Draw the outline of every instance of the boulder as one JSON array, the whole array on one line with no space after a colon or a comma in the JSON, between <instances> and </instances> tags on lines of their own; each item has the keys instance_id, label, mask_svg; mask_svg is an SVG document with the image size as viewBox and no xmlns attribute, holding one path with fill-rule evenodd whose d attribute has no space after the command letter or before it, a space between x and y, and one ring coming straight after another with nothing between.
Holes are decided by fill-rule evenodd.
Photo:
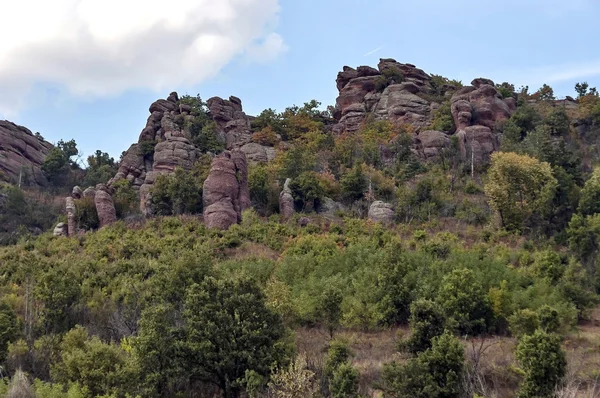
<instances>
[{"instance_id":1,"label":"boulder","mask_svg":"<svg viewBox=\"0 0 600 398\"><path fill-rule=\"evenodd\" d=\"M305 227L309 225L311 223L311 219L307 217L301 217L298 221L298 225L301 227Z\"/></svg>"},{"instance_id":2,"label":"boulder","mask_svg":"<svg viewBox=\"0 0 600 398\"><path fill-rule=\"evenodd\" d=\"M175 111L176 107L175 103L171 101L162 99L160 99L151 104L149 111L150 113L157 112L163 112L161 113Z\"/></svg>"},{"instance_id":3,"label":"boulder","mask_svg":"<svg viewBox=\"0 0 600 398\"><path fill-rule=\"evenodd\" d=\"M368 217L371 221L378 222L388 225L393 223L395 215L393 207L391 204L380 201L375 201L370 205L368 213Z\"/></svg>"},{"instance_id":4,"label":"boulder","mask_svg":"<svg viewBox=\"0 0 600 398\"><path fill-rule=\"evenodd\" d=\"M429 102L415 94L415 88L418 93L418 88L412 83L403 83L388 86L383 92L379 101L375 107L373 113L376 120L388 120L394 123L407 123L419 128L425 127L429 124L431 117L431 108Z\"/></svg>"},{"instance_id":5,"label":"boulder","mask_svg":"<svg viewBox=\"0 0 600 398\"><path fill-rule=\"evenodd\" d=\"M117 220L115 207L107 186L103 184L98 184L96 187L96 192L94 200L99 221L100 225L100 229L113 223Z\"/></svg>"},{"instance_id":6,"label":"boulder","mask_svg":"<svg viewBox=\"0 0 600 398\"><path fill-rule=\"evenodd\" d=\"M291 183L291 179L287 178L285 182L282 190L279 196L279 201L280 213L283 219L286 220L292 217L294 213L294 201L293 197L292 192L289 186Z\"/></svg>"},{"instance_id":7,"label":"boulder","mask_svg":"<svg viewBox=\"0 0 600 398\"><path fill-rule=\"evenodd\" d=\"M94 198L95 196L96 191L94 187L87 187L83 192L83 197L86 198Z\"/></svg>"},{"instance_id":8,"label":"boulder","mask_svg":"<svg viewBox=\"0 0 600 398\"><path fill-rule=\"evenodd\" d=\"M505 101L494 86L486 83L486 79L477 79L473 81L476 86L460 90L452 96L452 114L458 131L459 130L470 125L480 125L493 128L498 122L506 120L511 116L511 101Z\"/></svg>"},{"instance_id":9,"label":"boulder","mask_svg":"<svg viewBox=\"0 0 600 398\"><path fill-rule=\"evenodd\" d=\"M276 154L273 147L264 146L257 143L252 142L242 146L240 149L246 156L247 159L250 164L265 163L270 161L274 159Z\"/></svg>"},{"instance_id":10,"label":"boulder","mask_svg":"<svg viewBox=\"0 0 600 398\"><path fill-rule=\"evenodd\" d=\"M249 194L247 182L247 172L245 155L240 151L226 151L213 159L208 177L204 182L203 191L204 219L206 226L210 228L227 229L232 225L241 221L242 217L242 211L250 206Z\"/></svg>"},{"instance_id":11,"label":"boulder","mask_svg":"<svg viewBox=\"0 0 600 398\"><path fill-rule=\"evenodd\" d=\"M68 224L64 223L61 222L56 225L53 231L53 236L57 237L62 236L69 236L68 231Z\"/></svg>"},{"instance_id":12,"label":"boulder","mask_svg":"<svg viewBox=\"0 0 600 398\"><path fill-rule=\"evenodd\" d=\"M65 199L65 204L67 216L68 224L67 230L68 236L74 236L77 232L77 224L76 215L77 211L74 199L70 196Z\"/></svg>"},{"instance_id":13,"label":"boulder","mask_svg":"<svg viewBox=\"0 0 600 398\"><path fill-rule=\"evenodd\" d=\"M80 199L83 197L83 193L82 189L78 186L74 186L76 187L73 187L71 195L74 199Z\"/></svg>"},{"instance_id":14,"label":"boulder","mask_svg":"<svg viewBox=\"0 0 600 398\"><path fill-rule=\"evenodd\" d=\"M344 206L341 203L337 202L330 198L325 197L320 201L316 210L318 214L327 217L335 217L337 212L346 210Z\"/></svg>"}]
</instances>

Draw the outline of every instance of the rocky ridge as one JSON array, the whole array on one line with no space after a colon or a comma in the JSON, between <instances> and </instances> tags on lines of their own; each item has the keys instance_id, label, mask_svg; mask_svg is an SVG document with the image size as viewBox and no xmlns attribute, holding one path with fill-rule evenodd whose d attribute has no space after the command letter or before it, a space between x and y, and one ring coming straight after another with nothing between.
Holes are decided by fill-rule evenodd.
<instances>
[{"instance_id":1,"label":"rocky ridge","mask_svg":"<svg viewBox=\"0 0 600 398\"><path fill-rule=\"evenodd\" d=\"M5 120L0 122L0 181L5 180L12 183L18 183L20 175L24 183L40 186L44 186L48 183L41 170L41 167L47 155L53 146L42 138L35 135L28 129Z\"/></svg>"}]
</instances>

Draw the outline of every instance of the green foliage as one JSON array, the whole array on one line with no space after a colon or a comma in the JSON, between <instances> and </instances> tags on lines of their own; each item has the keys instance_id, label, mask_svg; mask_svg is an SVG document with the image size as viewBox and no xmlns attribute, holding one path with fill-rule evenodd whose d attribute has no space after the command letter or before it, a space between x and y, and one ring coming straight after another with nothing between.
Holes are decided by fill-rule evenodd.
<instances>
[{"instance_id":1,"label":"green foliage","mask_svg":"<svg viewBox=\"0 0 600 398\"><path fill-rule=\"evenodd\" d=\"M247 281L224 281L208 278L201 284L192 285L186 294L184 316L186 324L186 354L184 360L193 378L208 381L218 385L226 397L235 397L242 388L242 382L247 370L251 370L260 375L268 375L272 366L286 363L286 351L283 342L285 331L279 316L274 314L265 306L263 294L254 283Z\"/></svg>"},{"instance_id":2,"label":"green foliage","mask_svg":"<svg viewBox=\"0 0 600 398\"><path fill-rule=\"evenodd\" d=\"M205 155L194 165L191 171L186 171L181 168L176 168L175 173L168 175L162 175L158 177L151 190L151 201L154 214L163 215L197 214L202 212L202 192L204 182L208 176L211 161L209 156Z\"/></svg>"},{"instance_id":3,"label":"green foliage","mask_svg":"<svg viewBox=\"0 0 600 398\"><path fill-rule=\"evenodd\" d=\"M500 84L496 84L496 88L503 98L508 98L515 97L515 87L514 85L507 82L504 82Z\"/></svg>"},{"instance_id":4,"label":"green foliage","mask_svg":"<svg viewBox=\"0 0 600 398\"><path fill-rule=\"evenodd\" d=\"M556 99L552 88L546 84L543 84L543 85L537 92L532 95L533 98L542 100L543 101L555 100Z\"/></svg>"},{"instance_id":5,"label":"green foliage","mask_svg":"<svg viewBox=\"0 0 600 398\"><path fill-rule=\"evenodd\" d=\"M310 209L315 208L324 195L324 188L314 172L304 172L291 181L290 187L296 206L303 210L308 207Z\"/></svg>"},{"instance_id":6,"label":"green foliage","mask_svg":"<svg viewBox=\"0 0 600 398\"><path fill-rule=\"evenodd\" d=\"M547 278L552 283L557 283L562 277L565 271L565 267L560 256L555 252L550 250L547 250L536 253L533 265L532 265L534 273L541 278Z\"/></svg>"},{"instance_id":7,"label":"green foliage","mask_svg":"<svg viewBox=\"0 0 600 398\"><path fill-rule=\"evenodd\" d=\"M128 180L122 179L113 184L114 194L112 195L117 217L117 218L121 219L132 213L135 213L139 200L139 195L133 188Z\"/></svg>"},{"instance_id":8,"label":"green foliage","mask_svg":"<svg viewBox=\"0 0 600 398\"><path fill-rule=\"evenodd\" d=\"M491 207L498 212L503 226L509 229L521 229L529 225L534 218L542 217L548 213L557 188L557 182L553 175L549 164L537 160L530 157L508 152L497 152L492 155L492 164L488 172L488 180L484 188Z\"/></svg>"},{"instance_id":9,"label":"green foliage","mask_svg":"<svg viewBox=\"0 0 600 398\"><path fill-rule=\"evenodd\" d=\"M71 159L79 153L76 144L74 140L66 141L60 140L49 152L41 167L44 174L48 180L57 186L61 186L67 184L69 181L71 167L75 166L77 164Z\"/></svg>"},{"instance_id":10,"label":"green foliage","mask_svg":"<svg viewBox=\"0 0 600 398\"><path fill-rule=\"evenodd\" d=\"M468 334L470 335L483 333L487 331L491 322L491 310L488 298L481 285L477 280L473 271L466 269L457 269L444 276L437 299L437 303L445 313L448 318L448 325L459 330L463 334Z\"/></svg>"},{"instance_id":11,"label":"green foliage","mask_svg":"<svg viewBox=\"0 0 600 398\"><path fill-rule=\"evenodd\" d=\"M343 363L333 372L333 377L330 382L330 390L332 398L354 398L358 397L358 386L359 372L348 363Z\"/></svg>"},{"instance_id":12,"label":"green foliage","mask_svg":"<svg viewBox=\"0 0 600 398\"><path fill-rule=\"evenodd\" d=\"M76 218L76 224L79 229L88 230L94 230L99 228L100 224L94 200L92 197L83 197L83 198L74 200L76 211L75 220Z\"/></svg>"},{"instance_id":13,"label":"green foliage","mask_svg":"<svg viewBox=\"0 0 600 398\"><path fill-rule=\"evenodd\" d=\"M430 129L439 131L448 132L455 132L456 128L453 117L451 111L451 105L450 101L444 101L434 112L432 121L429 127Z\"/></svg>"},{"instance_id":14,"label":"green foliage","mask_svg":"<svg viewBox=\"0 0 600 398\"><path fill-rule=\"evenodd\" d=\"M268 166L257 165L249 168L248 173L248 182L250 194L250 198L254 209L260 213L265 215L269 215L277 212L279 208L279 198L280 188L277 183L274 174Z\"/></svg>"},{"instance_id":15,"label":"green foliage","mask_svg":"<svg viewBox=\"0 0 600 398\"><path fill-rule=\"evenodd\" d=\"M404 82L404 75L401 70L395 67L388 67L382 71L382 74L376 78L375 83L375 90L379 92L383 92L387 86L394 84L398 84Z\"/></svg>"},{"instance_id":16,"label":"green foliage","mask_svg":"<svg viewBox=\"0 0 600 398\"><path fill-rule=\"evenodd\" d=\"M421 354L416 358L411 359L407 364L403 366L393 362L384 366L383 373L384 386L386 397L405 397L428 398L434 397L445 398L458 398L461 393L462 376L464 368L464 349L461 342L447 332L433 339L432 347Z\"/></svg>"},{"instance_id":17,"label":"green foliage","mask_svg":"<svg viewBox=\"0 0 600 398\"><path fill-rule=\"evenodd\" d=\"M523 336L519 342L516 352L517 359L520 363L524 373L524 378L520 388L518 396L521 398L548 397L552 396L556 387L561 381L565 375L567 362L565 354L561 347L559 336L542 330L537 330L533 334Z\"/></svg>"},{"instance_id":18,"label":"green foliage","mask_svg":"<svg viewBox=\"0 0 600 398\"><path fill-rule=\"evenodd\" d=\"M5 302L0 302L0 362L4 362L6 359L8 351L8 346L10 342L15 341L19 331L17 317L13 309Z\"/></svg>"},{"instance_id":19,"label":"green foliage","mask_svg":"<svg viewBox=\"0 0 600 398\"><path fill-rule=\"evenodd\" d=\"M95 186L100 183L105 183L113 177L118 172L118 167L113 158L108 153L98 150L92 155L87 158L88 167L86 170L85 178L83 180L82 185L86 187L91 186Z\"/></svg>"},{"instance_id":20,"label":"green foliage","mask_svg":"<svg viewBox=\"0 0 600 398\"><path fill-rule=\"evenodd\" d=\"M363 172L363 168L361 164L357 164L348 172L343 175L340 180L341 190L342 195L346 200L351 201L355 201L360 200L363 196L367 189L367 181L365 176Z\"/></svg>"},{"instance_id":21,"label":"green foliage","mask_svg":"<svg viewBox=\"0 0 600 398\"><path fill-rule=\"evenodd\" d=\"M581 192L581 194L578 208L578 212L583 216L589 216L600 212L600 167L596 167L590 177L586 182Z\"/></svg>"},{"instance_id":22,"label":"green foliage","mask_svg":"<svg viewBox=\"0 0 600 398\"><path fill-rule=\"evenodd\" d=\"M333 337L334 332L340 325L342 314L341 305L343 298L341 291L333 288L329 288L323 292L317 307L318 312L325 325L329 331L330 337Z\"/></svg>"},{"instance_id":23,"label":"green foliage","mask_svg":"<svg viewBox=\"0 0 600 398\"><path fill-rule=\"evenodd\" d=\"M324 371L327 376L331 378L339 367L344 364L347 363L353 354L348 345L347 342L340 340L333 340L330 344L328 349L324 367Z\"/></svg>"},{"instance_id":24,"label":"green foliage","mask_svg":"<svg viewBox=\"0 0 600 398\"><path fill-rule=\"evenodd\" d=\"M411 305L409 322L411 333L409 337L402 345L406 350L415 355L425 351L431 347L433 338L442 335L444 331L445 317L438 305L433 301L421 299L414 301Z\"/></svg>"},{"instance_id":25,"label":"green foliage","mask_svg":"<svg viewBox=\"0 0 600 398\"><path fill-rule=\"evenodd\" d=\"M276 398L299 398L312 397L316 396L318 388L316 380L315 373L309 370L304 356L299 356L286 367L280 369L272 375L269 384L269 393Z\"/></svg>"},{"instance_id":26,"label":"green foliage","mask_svg":"<svg viewBox=\"0 0 600 398\"><path fill-rule=\"evenodd\" d=\"M138 144L138 150L140 155L144 157L148 157L153 155L154 154L156 145L158 142L154 140L150 141L143 141Z\"/></svg>"}]
</instances>

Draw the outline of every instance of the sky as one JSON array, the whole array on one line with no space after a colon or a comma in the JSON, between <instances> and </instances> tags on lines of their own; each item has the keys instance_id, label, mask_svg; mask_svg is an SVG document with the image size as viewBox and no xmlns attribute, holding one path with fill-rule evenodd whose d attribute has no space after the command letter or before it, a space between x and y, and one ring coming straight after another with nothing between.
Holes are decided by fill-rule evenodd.
<instances>
[{"instance_id":1,"label":"sky","mask_svg":"<svg viewBox=\"0 0 600 398\"><path fill-rule=\"evenodd\" d=\"M315 99L325 106L334 104L337 94L335 79L342 66L377 65L379 58L393 58L400 62L413 64L427 72L459 80L466 84L476 77L488 77L498 83L507 81L517 86L528 85L533 92L544 83L553 86L556 96L574 95L574 83L584 81L600 88L600 47L598 43L597 22L600 17L600 0L343 0L151 0L20 0L0 3L0 116L42 134L50 142L75 139L84 157L99 149L117 157L137 140L149 114L149 105L158 98L166 98L171 91L209 98L213 96L241 98L247 114L256 115L266 108L280 110Z\"/></svg>"}]
</instances>

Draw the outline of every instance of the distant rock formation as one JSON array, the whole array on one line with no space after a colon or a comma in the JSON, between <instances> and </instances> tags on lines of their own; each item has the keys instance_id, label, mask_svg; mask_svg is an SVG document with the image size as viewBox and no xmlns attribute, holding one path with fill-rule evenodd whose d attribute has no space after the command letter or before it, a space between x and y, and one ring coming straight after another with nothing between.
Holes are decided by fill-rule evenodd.
<instances>
[{"instance_id":1,"label":"distant rock formation","mask_svg":"<svg viewBox=\"0 0 600 398\"><path fill-rule=\"evenodd\" d=\"M231 225L241 222L242 216L242 211L250 207L249 194L247 182L247 178L246 158L243 152L236 150L230 151L226 151L213 159L210 171L208 176L204 183L203 190L204 222L208 228L228 229Z\"/></svg>"},{"instance_id":2,"label":"distant rock formation","mask_svg":"<svg viewBox=\"0 0 600 398\"><path fill-rule=\"evenodd\" d=\"M178 94L174 92L166 99L157 100L149 108L150 113L146 125L140 134L137 144L132 145L124 154L117 174L107 184L112 187L116 182L125 179L140 193L140 208L145 215L153 214L150 204L150 195L152 187L158 176L173 173L177 166L189 171L202 153L193 145L189 125L193 118L190 106L180 102ZM253 163L266 162L275 158L275 149L252 142L251 117L243 112L241 100L232 96L227 100L217 97L210 98L207 102L209 113L217 128L216 135L225 145L228 150L238 149L246 155L245 160Z\"/></svg>"},{"instance_id":3,"label":"distant rock formation","mask_svg":"<svg viewBox=\"0 0 600 398\"><path fill-rule=\"evenodd\" d=\"M77 232L77 224L76 215L77 211L75 203L73 198L69 196L66 198L65 203L66 210L68 222L68 236L74 236Z\"/></svg>"},{"instance_id":4,"label":"distant rock formation","mask_svg":"<svg viewBox=\"0 0 600 398\"><path fill-rule=\"evenodd\" d=\"M62 222L56 225L53 231L53 236L57 237L62 236L68 236L68 226L66 223L62 223Z\"/></svg>"},{"instance_id":5,"label":"distant rock formation","mask_svg":"<svg viewBox=\"0 0 600 398\"><path fill-rule=\"evenodd\" d=\"M97 184L96 189L94 200L100 226L100 228L113 224L117 220L115 206L109 190L107 186L103 184Z\"/></svg>"},{"instance_id":6,"label":"distant rock formation","mask_svg":"<svg viewBox=\"0 0 600 398\"><path fill-rule=\"evenodd\" d=\"M290 219L294 213L294 201L293 197L292 192L289 186L291 183L291 179L287 178L285 182L282 190L279 196L279 201L280 213L283 219L286 220Z\"/></svg>"},{"instance_id":7,"label":"distant rock formation","mask_svg":"<svg viewBox=\"0 0 600 398\"><path fill-rule=\"evenodd\" d=\"M388 120L394 123L400 122L412 124L418 129L423 128L429 124L434 106L420 95L429 94L432 90L431 77L423 71L410 64L403 64L391 59L381 59L377 69L366 66L361 66L356 69L346 66L338 75L336 81L339 95L336 101L336 116L338 123L332 130L337 133L357 131L369 115L373 120Z\"/></svg>"},{"instance_id":8,"label":"distant rock formation","mask_svg":"<svg viewBox=\"0 0 600 398\"><path fill-rule=\"evenodd\" d=\"M516 102L514 98L503 99L501 95L495 87L494 82L488 79L478 78L472 81L472 85L462 88L453 95L451 101L451 111L457 129L456 134L459 139L460 150L464 157L473 159L474 164L481 164L487 162L492 152L498 149L499 143L492 129L499 123L508 119L516 108Z\"/></svg>"},{"instance_id":9,"label":"distant rock formation","mask_svg":"<svg viewBox=\"0 0 600 398\"><path fill-rule=\"evenodd\" d=\"M376 201L371 204L368 213L368 217L371 221L378 222L388 225L393 223L395 214L392 205L388 203L381 201Z\"/></svg>"},{"instance_id":10,"label":"distant rock formation","mask_svg":"<svg viewBox=\"0 0 600 398\"><path fill-rule=\"evenodd\" d=\"M36 136L28 129L8 121L0 121L0 181L4 179L12 183L18 183L21 176L22 183L40 186L45 186L47 181L42 172L41 167L47 155L52 148L51 144L40 137Z\"/></svg>"}]
</instances>

